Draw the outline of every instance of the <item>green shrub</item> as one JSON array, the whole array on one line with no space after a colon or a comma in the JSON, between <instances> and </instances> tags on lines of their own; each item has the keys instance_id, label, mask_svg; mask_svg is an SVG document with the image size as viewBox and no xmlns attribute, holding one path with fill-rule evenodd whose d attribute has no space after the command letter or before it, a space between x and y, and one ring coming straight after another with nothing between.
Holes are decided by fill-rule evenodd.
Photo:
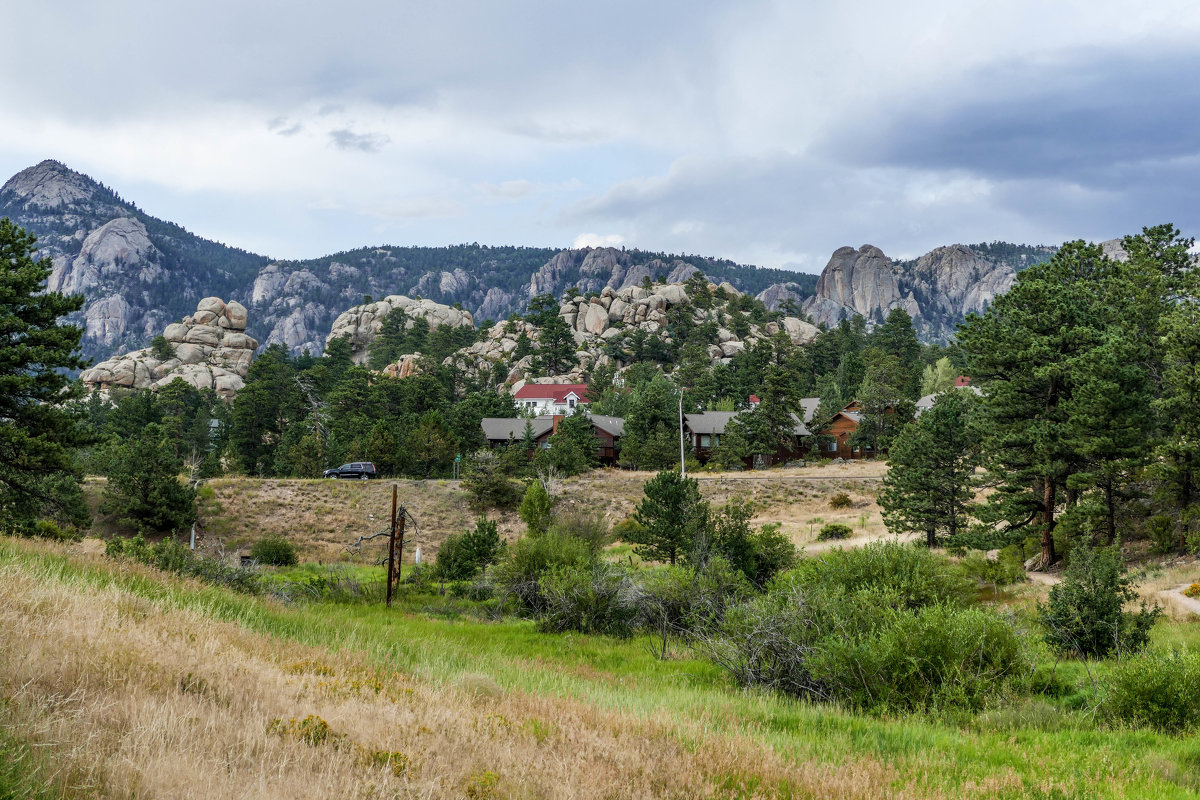
<instances>
[{"instance_id":1,"label":"green shrub","mask_svg":"<svg viewBox=\"0 0 1200 800\"><path fill-rule=\"evenodd\" d=\"M657 641L655 649L665 656L668 641L674 637L688 637L711 628L723 619L728 608L746 600L753 595L753 590L743 573L720 556L709 559L702 569L692 566L665 566L641 572L638 625Z\"/></svg>"},{"instance_id":2,"label":"green shrub","mask_svg":"<svg viewBox=\"0 0 1200 800\"><path fill-rule=\"evenodd\" d=\"M175 346L162 335L158 335L152 339L150 349L153 356L160 361L167 361L176 357Z\"/></svg>"},{"instance_id":3,"label":"green shrub","mask_svg":"<svg viewBox=\"0 0 1200 800\"><path fill-rule=\"evenodd\" d=\"M819 700L836 700L855 707L883 711L952 708L979 710L1027 673L1026 646L1011 623L990 610L939 604L927 605L911 611L897 605L873 602L862 594L833 593L786 580L777 584L768 594L732 608L712 634L698 637L698 650L729 671L741 686L760 686Z\"/></svg>"},{"instance_id":4,"label":"green shrub","mask_svg":"<svg viewBox=\"0 0 1200 800\"><path fill-rule=\"evenodd\" d=\"M862 602L891 602L903 609L912 610L938 604L966 605L975 595L974 587L955 564L927 549L894 542L874 542L862 548L845 550L839 549L800 561L798 567L780 578L784 583L804 587L818 594L861 593L872 595Z\"/></svg>"},{"instance_id":5,"label":"green shrub","mask_svg":"<svg viewBox=\"0 0 1200 800\"><path fill-rule=\"evenodd\" d=\"M1153 545L1153 551L1162 554L1167 554L1175 552L1180 544L1174 520L1170 516L1163 514L1156 514L1148 519L1146 523L1146 531Z\"/></svg>"},{"instance_id":6,"label":"green shrub","mask_svg":"<svg viewBox=\"0 0 1200 800\"><path fill-rule=\"evenodd\" d=\"M520 611L537 614L545 608L545 602L540 583L543 577L556 567L564 568L588 565L595 559L589 547L580 539L551 531L541 536L523 538L505 548L504 554L489 571L489 576L501 594L512 601Z\"/></svg>"},{"instance_id":7,"label":"green shrub","mask_svg":"<svg viewBox=\"0 0 1200 800\"><path fill-rule=\"evenodd\" d=\"M585 543L592 552L598 553L613 540L613 534L601 515L588 513L580 510L570 510L557 512L552 519L548 529L557 533L577 539Z\"/></svg>"},{"instance_id":8,"label":"green shrub","mask_svg":"<svg viewBox=\"0 0 1200 800\"><path fill-rule=\"evenodd\" d=\"M1148 608L1143 600L1138 612L1125 612L1124 606L1138 597L1131 580L1126 574L1118 547L1092 548L1081 542L1071 552L1071 560L1063 574L1063 581L1051 588L1047 604L1038 604L1039 617L1046 630L1045 640L1060 653L1100 657L1114 653L1135 653L1144 648L1148 641L1150 628L1162 611L1160 607Z\"/></svg>"},{"instance_id":9,"label":"green shrub","mask_svg":"<svg viewBox=\"0 0 1200 800\"><path fill-rule=\"evenodd\" d=\"M985 553L975 551L965 556L960 563L965 574L982 583L991 584L997 587L1006 586L1023 581L1025 577L1023 563L1019 557L1019 550L1010 550L1006 548L997 559L989 559Z\"/></svg>"},{"instance_id":10,"label":"green shrub","mask_svg":"<svg viewBox=\"0 0 1200 800\"><path fill-rule=\"evenodd\" d=\"M852 527L839 523L830 523L823 526L820 531L817 538L818 541L839 540L850 538L853 533Z\"/></svg>"},{"instance_id":11,"label":"green shrub","mask_svg":"<svg viewBox=\"0 0 1200 800\"><path fill-rule=\"evenodd\" d=\"M831 497L829 503L830 507L834 509L840 509L852 507L852 500L848 494L844 492L840 492Z\"/></svg>"},{"instance_id":12,"label":"green shrub","mask_svg":"<svg viewBox=\"0 0 1200 800\"><path fill-rule=\"evenodd\" d=\"M509 509L517 507L523 498L521 484L509 477L505 468L491 451L484 451L477 454L470 459L467 471L461 486L470 493L472 505L478 509L496 508Z\"/></svg>"},{"instance_id":13,"label":"green shrub","mask_svg":"<svg viewBox=\"0 0 1200 800\"><path fill-rule=\"evenodd\" d=\"M199 557L186 546L168 539L155 544L148 544L142 535L127 538L117 537L106 542L106 555L113 558L129 558L163 570L194 577L209 583L223 586L248 594L260 594L263 590L262 581L255 571L232 566L213 558Z\"/></svg>"},{"instance_id":14,"label":"green shrub","mask_svg":"<svg viewBox=\"0 0 1200 800\"><path fill-rule=\"evenodd\" d=\"M291 566L298 563L298 554L296 546L281 535L272 534L263 537L254 543L250 550L250 556L259 563L274 566Z\"/></svg>"},{"instance_id":15,"label":"green shrub","mask_svg":"<svg viewBox=\"0 0 1200 800\"><path fill-rule=\"evenodd\" d=\"M497 523L481 517L477 521L475 529L451 535L443 542L438 551L435 569L437 578L441 580L454 581L471 580L485 568L496 561L504 545L499 535Z\"/></svg>"},{"instance_id":16,"label":"green shrub","mask_svg":"<svg viewBox=\"0 0 1200 800\"><path fill-rule=\"evenodd\" d=\"M1153 650L1123 660L1115 666L1105 681L1106 694L1101 709L1110 720L1127 724L1148 726L1170 733L1178 733L1194 730L1200 720L1200 653L1185 650L1166 652Z\"/></svg>"},{"instance_id":17,"label":"green shrub","mask_svg":"<svg viewBox=\"0 0 1200 800\"><path fill-rule=\"evenodd\" d=\"M619 565L606 562L594 562L589 565L560 566L552 568L539 582L544 603L539 622L543 631L558 632L572 630L588 633L600 633L627 636L632 632L632 624L638 612L637 591L628 570Z\"/></svg>"},{"instance_id":18,"label":"green shrub","mask_svg":"<svg viewBox=\"0 0 1200 800\"><path fill-rule=\"evenodd\" d=\"M639 534L644 531L644 527L636 519L629 517L616 524L613 528L612 533L615 540L626 542L635 541Z\"/></svg>"},{"instance_id":19,"label":"green shrub","mask_svg":"<svg viewBox=\"0 0 1200 800\"><path fill-rule=\"evenodd\" d=\"M526 523L530 533L544 533L551 522L551 510L554 502L539 479L532 480L525 492L519 508L519 514Z\"/></svg>"}]
</instances>

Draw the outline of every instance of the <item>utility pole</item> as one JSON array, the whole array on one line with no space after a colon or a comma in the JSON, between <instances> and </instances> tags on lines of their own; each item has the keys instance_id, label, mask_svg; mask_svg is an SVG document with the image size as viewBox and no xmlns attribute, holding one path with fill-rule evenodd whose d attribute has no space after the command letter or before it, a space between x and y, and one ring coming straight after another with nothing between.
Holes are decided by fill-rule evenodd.
<instances>
[{"instance_id":1,"label":"utility pole","mask_svg":"<svg viewBox=\"0 0 1200 800\"><path fill-rule=\"evenodd\" d=\"M386 597L385 604L390 607L392 599L395 564L397 516L397 508L398 486L394 484L393 488L391 518L387 566L386 589Z\"/></svg>"}]
</instances>

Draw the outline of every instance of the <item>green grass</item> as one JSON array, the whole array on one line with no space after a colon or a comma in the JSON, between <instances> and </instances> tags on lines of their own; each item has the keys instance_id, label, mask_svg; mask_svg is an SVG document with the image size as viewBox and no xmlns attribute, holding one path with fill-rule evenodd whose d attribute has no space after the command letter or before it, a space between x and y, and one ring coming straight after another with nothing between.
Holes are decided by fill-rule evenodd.
<instances>
[{"instance_id":1,"label":"green grass","mask_svg":"<svg viewBox=\"0 0 1200 800\"><path fill-rule=\"evenodd\" d=\"M0 800L39 800L59 797L63 794L53 785L45 770L45 766L36 756L29 746L15 738L0 726Z\"/></svg>"},{"instance_id":2,"label":"green grass","mask_svg":"<svg viewBox=\"0 0 1200 800\"><path fill-rule=\"evenodd\" d=\"M405 672L435 684L452 684L466 675L484 674L506 690L569 698L599 707L666 722L684 743L703 737L744 735L790 758L837 764L868 755L895 766L899 780L960 797L995 776L1007 776L1018 785L1011 797L1114 797L1169 798L1194 796L1196 768L1200 761L1200 741L1137 730L1111 730L1098 725L1086 714L1059 707L1041 711L1037 725L1023 726L1023 712L1015 709L1001 725L986 715L952 722L917 716L878 718L764 693L739 691L712 664L696 659L656 661L643 639L619 640L599 636L543 634L527 621L487 622L408 612L435 597L405 597L400 606L319 604L286 606L185 581L157 578L77 562L56 554L0 541L0 561L19 560L65 581L101 585L114 584L163 605L191 609L268 635L315 646L361 652L381 668ZM1161 622L1155 635L1156 643L1200 645L1200 626L1194 623ZM1065 663L1059 666L1072 681L1086 682L1081 664Z\"/></svg>"}]
</instances>

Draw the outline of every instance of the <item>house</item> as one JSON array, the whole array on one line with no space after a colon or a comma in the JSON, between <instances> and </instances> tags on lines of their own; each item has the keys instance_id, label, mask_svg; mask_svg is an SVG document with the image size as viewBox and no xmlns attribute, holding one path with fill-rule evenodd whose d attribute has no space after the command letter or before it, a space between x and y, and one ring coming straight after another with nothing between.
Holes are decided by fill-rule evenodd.
<instances>
[{"instance_id":1,"label":"house","mask_svg":"<svg viewBox=\"0 0 1200 800\"><path fill-rule=\"evenodd\" d=\"M943 391L926 395L922 397L916 402L915 411L915 416L918 417L933 406L938 397L939 397L948 389ZM956 380L954 389L968 389L978 396L982 396L982 390L978 387L970 385L970 379L965 376L959 376Z\"/></svg>"},{"instance_id":2,"label":"house","mask_svg":"<svg viewBox=\"0 0 1200 800\"><path fill-rule=\"evenodd\" d=\"M827 458L856 459L875 456L870 447L850 447L849 440L863 418L858 402L853 402L836 414L820 438L818 448L820 456Z\"/></svg>"},{"instance_id":3,"label":"house","mask_svg":"<svg viewBox=\"0 0 1200 800\"><path fill-rule=\"evenodd\" d=\"M565 415L558 414L531 418L483 418L480 423L491 449L519 444L524 440L526 425L530 426L536 448L546 449L550 447L549 439L557 430L558 424ZM600 415L587 415L597 442L597 456L602 464L611 465L616 463L624 422L623 418Z\"/></svg>"},{"instance_id":4,"label":"house","mask_svg":"<svg viewBox=\"0 0 1200 800\"><path fill-rule=\"evenodd\" d=\"M527 383L519 388L514 394L515 403L522 413L542 416L563 415L572 413L576 407L588 404L587 384L535 384Z\"/></svg>"},{"instance_id":5,"label":"house","mask_svg":"<svg viewBox=\"0 0 1200 800\"><path fill-rule=\"evenodd\" d=\"M739 414L752 412L729 412L708 411L696 414L686 414L684 419L685 435L691 450L697 459L703 464L709 460L712 449L718 446L729 422ZM780 448L770 459L772 464L802 456L808 450L807 439L811 433L799 416L794 414L793 442L788 446Z\"/></svg>"}]
</instances>

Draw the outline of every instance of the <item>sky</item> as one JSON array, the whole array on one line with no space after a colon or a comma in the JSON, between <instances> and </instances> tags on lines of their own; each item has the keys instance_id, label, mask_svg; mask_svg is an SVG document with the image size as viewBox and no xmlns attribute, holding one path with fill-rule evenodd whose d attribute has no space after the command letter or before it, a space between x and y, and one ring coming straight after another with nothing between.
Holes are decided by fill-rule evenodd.
<instances>
[{"instance_id":1,"label":"sky","mask_svg":"<svg viewBox=\"0 0 1200 800\"><path fill-rule=\"evenodd\" d=\"M0 180L49 157L94 177L150 213L213 239L277 258L308 258L369 245L501 244L558 247L608 244L724 258L818 273L836 248L871 243L895 258L915 257L939 245L998 240L1032 244L1113 238L1167 221L1200 236L1200 2L894 0L568 3L558 0L409 2L405 0L279 1L58 0L9 4L0 36Z\"/></svg>"}]
</instances>

